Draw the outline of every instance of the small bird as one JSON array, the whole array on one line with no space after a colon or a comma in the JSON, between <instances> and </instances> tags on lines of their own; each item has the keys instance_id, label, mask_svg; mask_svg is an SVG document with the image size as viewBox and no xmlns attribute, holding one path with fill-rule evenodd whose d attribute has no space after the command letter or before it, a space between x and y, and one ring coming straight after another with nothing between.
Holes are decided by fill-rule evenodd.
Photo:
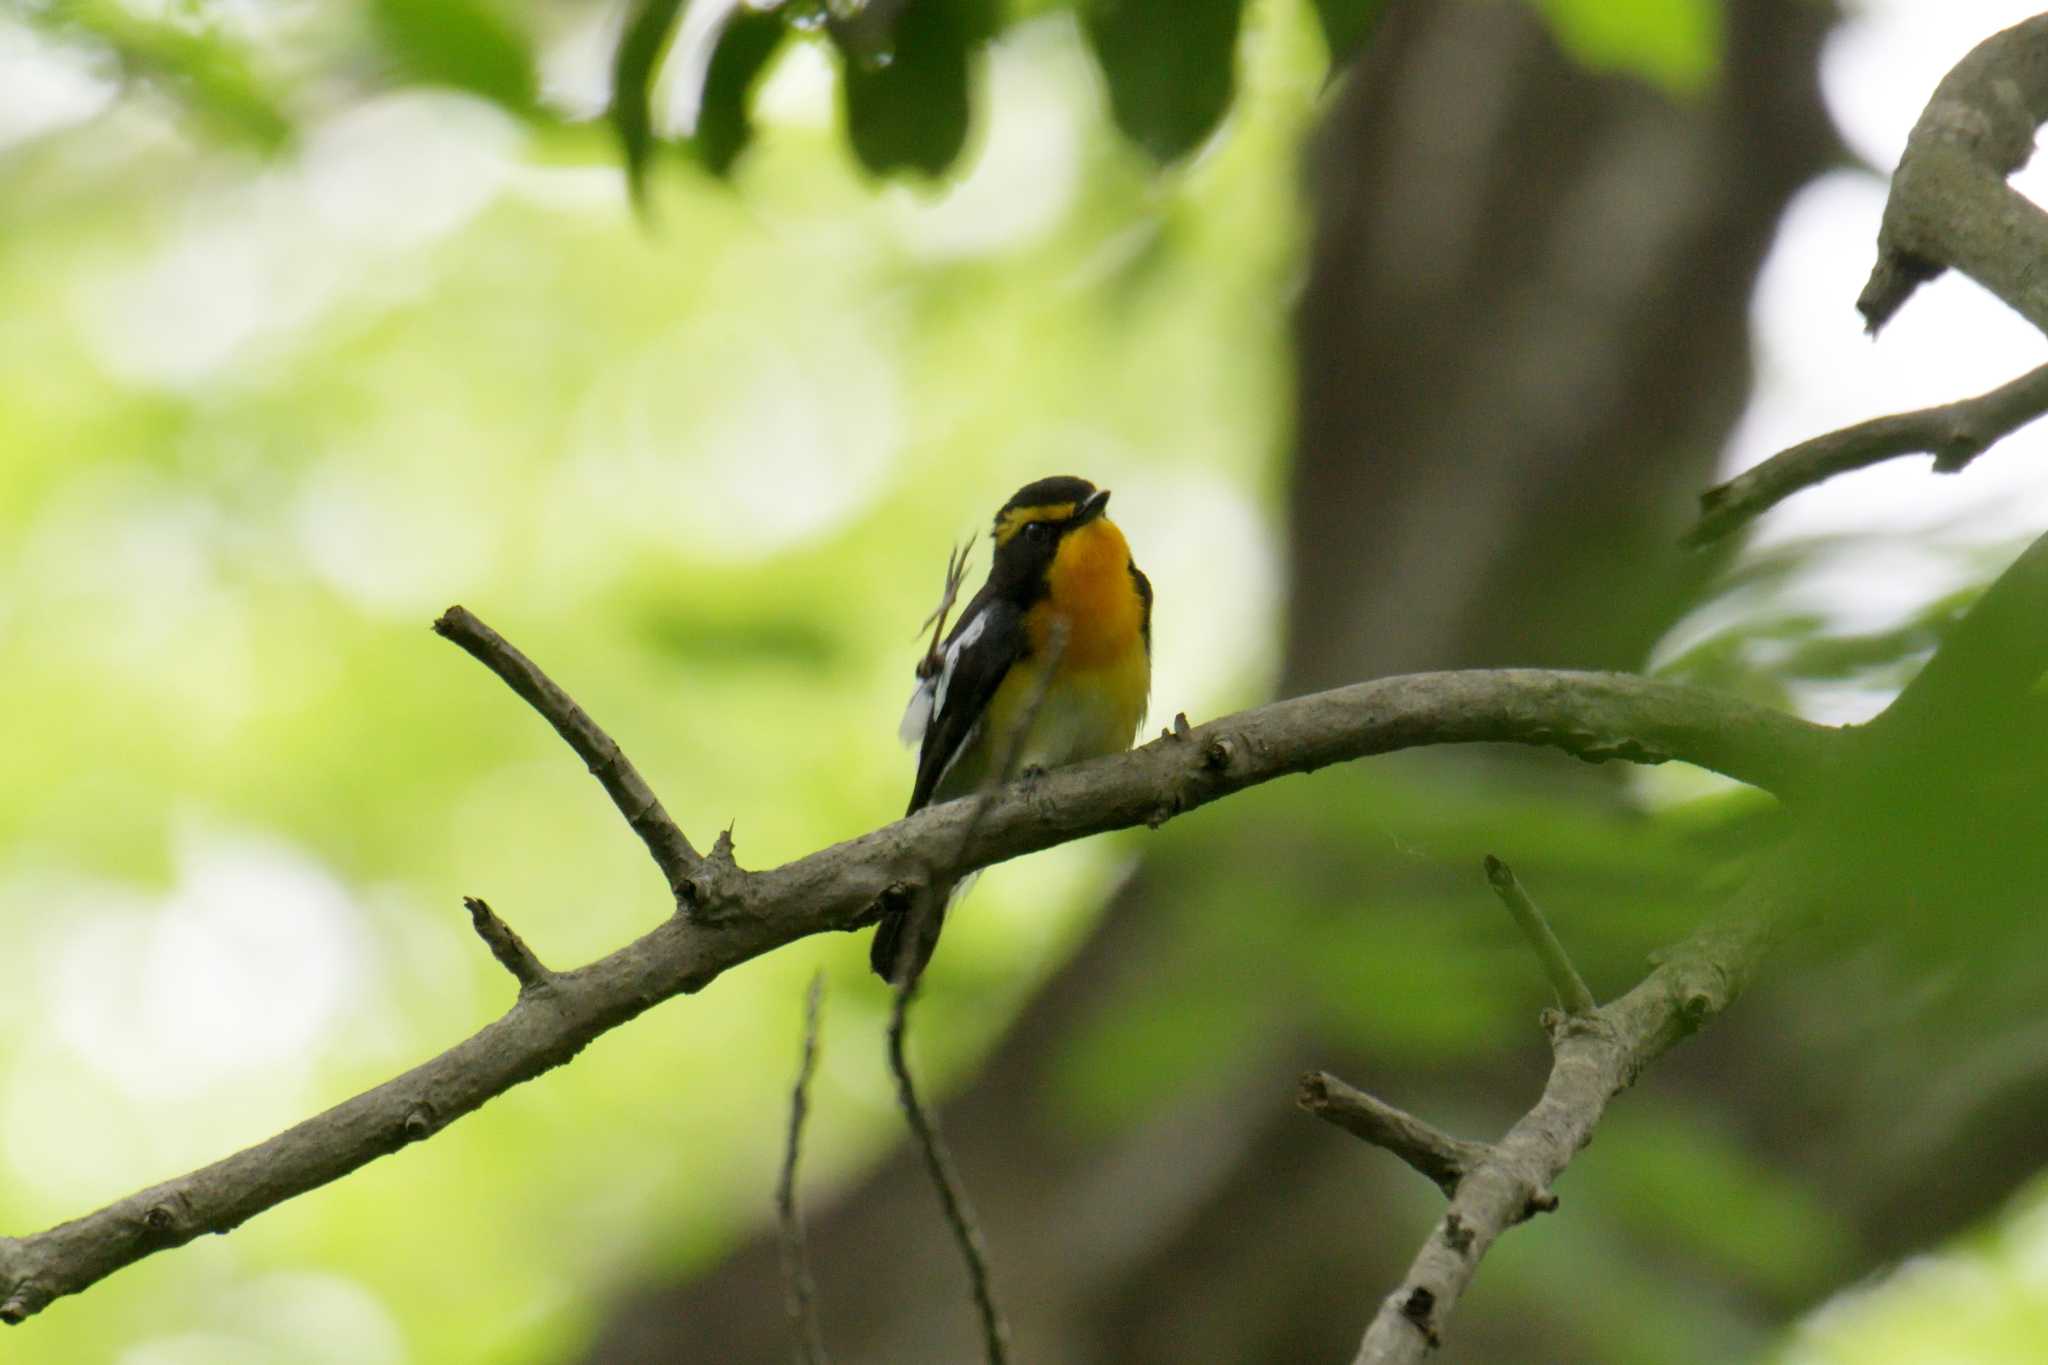
<instances>
[{"instance_id":1,"label":"small bird","mask_svg":"<svg viewBox=\"0 0 2048 1365\"><path fill-rule=\"evenodd\" d=\"M1003 762L1025 773L1128 749L1146 712L1150 683L1151 583L1135 564L1124 535L1104 513L1111 493L1075 476L1054 476L1025 485L997 511L991 536L995 548L988 578L940 645L937 636L917 670L918 678L899 733L921 749L907 812L974 793L1000 776ZM951 886L937 886L919 943L904 944L909 907L886 908L871 946L871 968L891 983L920 974L933 953Z\"/></svg>"}]
</instances>

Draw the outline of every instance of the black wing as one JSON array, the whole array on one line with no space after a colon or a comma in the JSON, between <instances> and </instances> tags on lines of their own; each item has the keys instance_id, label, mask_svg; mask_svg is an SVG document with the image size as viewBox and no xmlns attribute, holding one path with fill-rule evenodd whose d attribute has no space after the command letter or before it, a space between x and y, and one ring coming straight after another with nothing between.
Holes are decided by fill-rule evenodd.
<instances>
[{"instance_id":1,"label":"black wing","mask_svg":"<svg viewBox=\"0 0 2048 1365\"><path fill-rule=\"evenodd\" d=\"M1127 568L1142 603L1141 633L1149 659L1151 646L1151 623L1153 604L1153 590L1148 577L1136 566L1134 560L1128 560Z\"/></svg>"},{"instance_id":2,"label":"black wing","mask_svg":"<svg viewBox=\"0 0 2048 1365\"><path fill-rule=\"evenodd\" d=\"M991 594L986 585L970 604L946 639L934 710L923 735L916 778L906 814L912 813L929 804L949 765L973 739L992 697L1014 663L1029 651L1022 612L1008 600Z\"/></svg>"}]
</instances>

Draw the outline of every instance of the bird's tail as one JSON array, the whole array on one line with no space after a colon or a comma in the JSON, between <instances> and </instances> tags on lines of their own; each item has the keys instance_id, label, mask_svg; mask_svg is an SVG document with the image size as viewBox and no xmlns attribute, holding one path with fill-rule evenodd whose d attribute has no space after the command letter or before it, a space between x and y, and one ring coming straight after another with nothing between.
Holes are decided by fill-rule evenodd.
<instances>
[{"instance_id":1,"label":"bird's tail","mask_svg":"<svg viewBox=\"0 0 2048 1365\"><path fill-rule=\"evenodd\" d=\"M878 921L870 950L870 969L892 985L899 985L903 979L920 977L932 957L949 907L975 882L979 873L972 873L958 880L933 886L916 942L910 942L912 918L923 902L918 898L885 907Z\"/></svg>"}]
</instances>

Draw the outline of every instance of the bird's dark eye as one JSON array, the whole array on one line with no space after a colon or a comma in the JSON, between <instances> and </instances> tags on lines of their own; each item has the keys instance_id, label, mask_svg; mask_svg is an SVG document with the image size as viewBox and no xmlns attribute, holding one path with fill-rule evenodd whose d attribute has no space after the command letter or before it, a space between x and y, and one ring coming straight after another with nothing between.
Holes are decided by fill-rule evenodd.
<instances>
[{"instance_id":1,"label":"bird's dark eye","mask_svg":"<svg viewBox=\"0 0 2048 1365\"><path fill-rule=\"evenodd\" d=\"M1049 523L1041 521L1033 521L1027 523L1023 529L1027 537L1036 540L1044 540L1050 529Z\"/></svg>"}]
</instances>

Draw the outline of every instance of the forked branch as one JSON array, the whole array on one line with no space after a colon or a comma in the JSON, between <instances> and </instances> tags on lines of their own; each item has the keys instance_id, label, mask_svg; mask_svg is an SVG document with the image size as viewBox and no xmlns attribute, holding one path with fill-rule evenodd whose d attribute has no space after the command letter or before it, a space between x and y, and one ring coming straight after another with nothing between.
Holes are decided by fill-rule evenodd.
<instances>
[{"instance_id":1,"label":"forked branch","mask_svg":"<svg viewBox=\"0 0 2048 1365\"><path fill-rule=\"evenodd\" d=\"M1856 305L1875 335L1922 284L1954 267L2048 334L2048 224L2048 214L2005 182L2032 157L2037 128L2048 119L2048 14L2010 27L1979 44L1942 79L1917 121L1893 178L1877 239L1877 259ZM1701 516L1685 539L1696 546L1726 536L1786 497L1838 474L1902 455L1931 452L1936 472L1959 471L1990 445L2048 410L2048 366L1972 399L1865 422L1794 445L1702 496Z\"/></svg>"},{"instance_id":2,"label":"forked branch","mask_svg":"<svg viewBox=\"0 0 2048 1365\"><path fill-rule=\"evenodd\" d=\"M1508 1228L1558 1206L1551 1185L1589 1140L1608 1103L1657 1057L1725 1009L1743 989L1773 940L1781 914L1782 874L1774 869L1745 893L1743 918L1698 933L1666 955L1661 965L1631 991L1606 1006L1564 1014L1549 1012L1553 1065L1540 1099L1496 1144L1482 1144L1447 1138L1427 1124L1329 1079L1310 1077L1369 1122L1341 1125L1396 1153L1436 1180L1450 1201L1397 1289L1382 1301L1365 1334L1354 1365L1411 1365L1441 1344L1444 1323L1473 1279L1487 1250ZM1539 944L1536 951L1553 983L1558 975L1552 953Z\"/></svg>"}]
</instances>

